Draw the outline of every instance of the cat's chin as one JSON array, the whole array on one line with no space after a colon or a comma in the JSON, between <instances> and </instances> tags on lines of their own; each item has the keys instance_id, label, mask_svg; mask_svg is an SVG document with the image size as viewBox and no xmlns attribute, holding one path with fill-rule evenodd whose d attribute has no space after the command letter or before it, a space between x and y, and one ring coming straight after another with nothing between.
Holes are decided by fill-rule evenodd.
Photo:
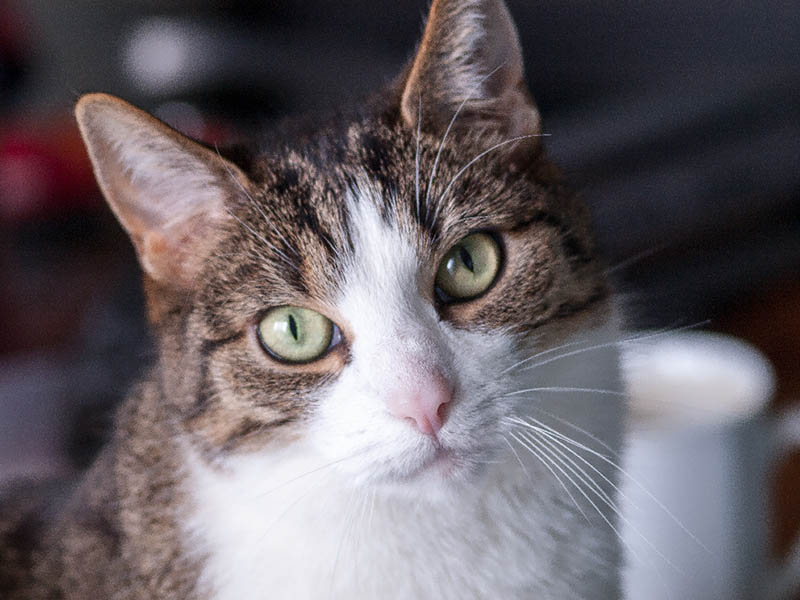
<instances>
[{"instance_id":1,"label":"cat's chin","mask_svg":"<svg viewBox=\"0 0 800 600\"><path fill-rule=\"evenodd\" d=\"M401 470L391 470L376 477L373 483L389 492L401 494L412 494L416 498L423 496L435 496L457 492L467 486L474 486L485 474L490 464L477 458L470 453L443 447L438 447L412 467Z\"/></svg>"},{"instance_id":2,"label":"cat's chin","mask_svg":"<svg viewBox=\"0 0 800 600\"><path fill-rule=\"evenodd\" d=\"M456 455L452 450L441 447L438 447L431 456L425 459L418 467L407 473L397 477L398 483L413 482L423 478L431 478L437 480L446 481L457 478L462 474L463 466Z\"/></svg>"}]
</instances>

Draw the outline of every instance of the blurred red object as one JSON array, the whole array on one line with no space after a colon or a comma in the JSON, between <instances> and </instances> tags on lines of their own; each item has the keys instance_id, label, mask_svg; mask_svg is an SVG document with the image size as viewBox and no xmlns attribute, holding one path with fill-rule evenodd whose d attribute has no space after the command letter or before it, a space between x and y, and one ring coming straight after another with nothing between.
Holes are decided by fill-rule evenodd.
<instances>
[{"instance_id":1,"label":"blurred red object","mask_svg":"<svg viewBox=\"0 0 800 600\"><path fill-rule=\"evenodd\" d=\"M31 118L9 123L0 123L0 211L0 223L12 223L50 216L70 211L98 207L101 199L92 175L91 166L82 144L78 131L71 117L45 118L38 116L35 121Z\"/></svg>"}]
</instances>

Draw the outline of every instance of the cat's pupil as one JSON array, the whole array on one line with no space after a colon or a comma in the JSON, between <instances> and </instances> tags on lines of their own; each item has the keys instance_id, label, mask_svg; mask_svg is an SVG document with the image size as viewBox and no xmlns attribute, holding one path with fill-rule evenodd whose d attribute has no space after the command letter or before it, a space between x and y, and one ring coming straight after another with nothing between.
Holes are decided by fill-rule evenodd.
<instances>
[{"instance_id":1,"label":"cat's pupil","mask_svg":"<svg viewBox=\"0 0 800 600\"><path fill-rule=\"evenodd\" d=\"M459 254L462 261L466 267L469 271L474 273L474 266L471 255L469 253L462 245L459 249Z\"/></svg>"},{"instance_id":2,"label":"cat's pupil","mask_svg":"<svg viewBox=\"0 0 800 600\"><path fill-rule=\"evenodd\" d=\"M291 313L288 317L289 325L289 330L291 334L295 341L298 341L298 330L296 320L294 316Z\"/></svg>"}]
</instances>

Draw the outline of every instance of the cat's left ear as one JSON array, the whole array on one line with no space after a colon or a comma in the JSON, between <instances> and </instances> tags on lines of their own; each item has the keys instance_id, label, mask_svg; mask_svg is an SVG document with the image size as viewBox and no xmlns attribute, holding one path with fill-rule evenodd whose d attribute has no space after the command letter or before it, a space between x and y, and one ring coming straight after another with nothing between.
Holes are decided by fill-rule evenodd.
<instances>
[{"instance_id":1,"label":"cat's left ear","mask_svg":"<svg viewBox=\"0 0 800 600\"><path fill-rule=\"evenodd\" d=\"M525 84L522 54L516 28L503 0L434 0L419 49L408 73L402 92L401 111L404 122L415 128L421 114L423 129L441 132L446 129L456 112L460 111L455 127L472 126L490 127L509 137L540 134L540 117Z\"/></svg>"},{"instance_id":2,"label":"cat's left ear","mask_svg":"<svg viewBox=\"0 0 800 600\"><path fill-rule=\"evenodd\" d=\"M169 288L190 289L216 239L215 230L229 219L224 203L225 198L248 184L240 170L214 152L187 138L146 113L115 97L104 94L89 94L81 98L76 105L75 114L99 184L113 211L134 242L143 269L153 279Z\"/></svg>"}]
</instances>

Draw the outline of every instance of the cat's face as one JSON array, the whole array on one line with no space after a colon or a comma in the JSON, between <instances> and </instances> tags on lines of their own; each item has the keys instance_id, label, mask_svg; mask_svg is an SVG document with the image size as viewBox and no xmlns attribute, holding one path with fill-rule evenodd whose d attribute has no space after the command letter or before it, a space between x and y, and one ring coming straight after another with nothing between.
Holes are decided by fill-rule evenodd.
<instances>
[{"instance_id":1,"label":"cat's face","mask_svg":"<svg viewBox=\"0 0 800 600\"><path fill-rule=\"evenodd\" d=\"M134 240L148 278L152 314L160 335L166 395L189 438L209 459L238 453L265 454L297 444L309 448L359 482L398 484L464 480L483 469L507 441L509 422L524 400L513 394L532 381L516 367L518 362L605 313L608 293L595 263L585 209L562 188L540 151L538 117L523 87L516 37L502 3L489 3L498 14L472 43L479 49L496 45L502 52L482 52L472 74L456 58L470 49L444 32L477 25L465 14L481 3L437 3L416 60L399 82L353 118L336 120L237 165L186 140L124 103L104 96L87 97L77 111L103 191Z\"/></svg>"},{"instance_id":2,"label":"cat's face","mask_svg":"<svg viewBox=\"0 0 800 600\"><path fill-rule=\"evenodd\" d=\"M237 217L226 225L226 236L209 258L183 336L227 340L200 350L205 404L190 421L213 440L211 445L232 448L245 444L250 452L275 439L306 438L329 460L358 456L339 465L368 480L400 480L419 476L433 465L437 474L457 478L480 468L503 442L504 417L514 414L519 398L502 396L523 386L509 369L536 345L539 334L564 332L572 321L601 306L605 288L587 261L591 252L582 213L557 191L502 168L503 162L489 160L475 172L458 179L443 199L442 193L464 165L492 140L457 137L453 149L441 154L429 196L428 183L440 140L434 136L420 136L420 213L416 208L416 134L401 124L369 128L369 119L349 126L345 137L324 142L336 144L341 157L319 156L313 148L261 167L270 173L230 206ZM271 307L296 306L321 314L335 325L336 337L322 334L323 355L295 365L276 356L257 327L263 321L272 326ZM436 276L465 238L474 240L470 255L491 255L476 267L479 290L462 300L443 292ZM295 325L319 337L313 322L299 312Z\"/></svg>"}]
</instances>

